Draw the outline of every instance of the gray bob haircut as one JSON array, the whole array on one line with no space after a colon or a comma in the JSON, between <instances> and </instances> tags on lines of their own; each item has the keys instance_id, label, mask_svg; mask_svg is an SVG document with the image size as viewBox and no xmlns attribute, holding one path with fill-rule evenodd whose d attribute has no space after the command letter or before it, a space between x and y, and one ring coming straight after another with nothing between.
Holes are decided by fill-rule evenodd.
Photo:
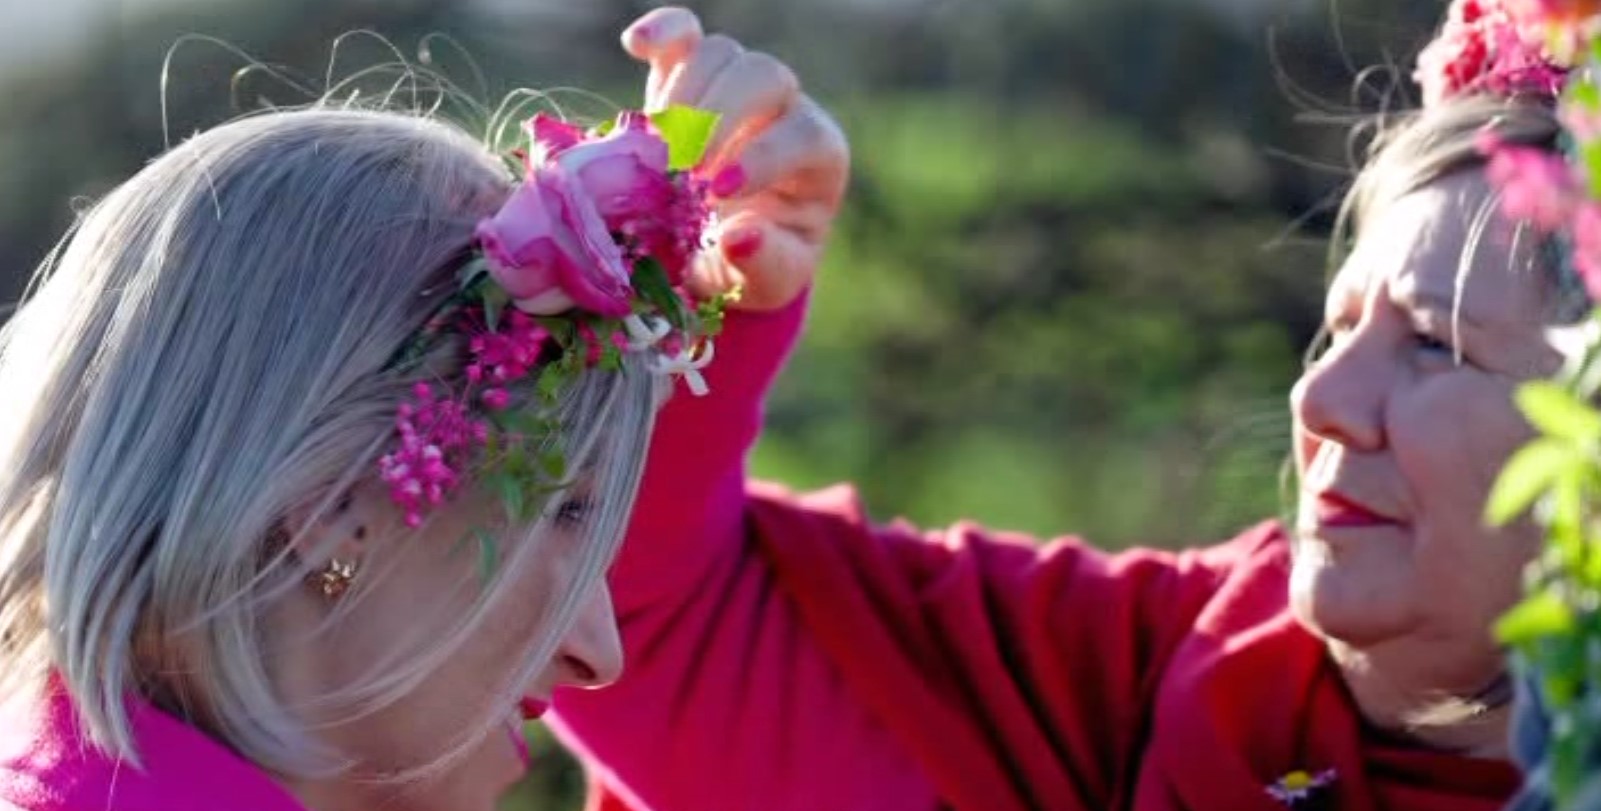
<instances>
[{"instance_id":1,"label":"gray bob haircut","mask_svg":"<svg viewBox=\"0 0 1601 811\"><path fill-rule=\"evenodd\" d=\"M96 204L41 270L33 291L0 338L0 698L33 694L60 679L97 743L136 763L127 703L131 695L176 713L256 763L285 775L333 774L352 765L317 736L318 719L355 717L398 702L479 628L522 556L537 555L563 494L551 494L533 527L492 527L519 542L503 544L499 567L470 579L465 610L416 619L414 638L395 640L393 654L315 708L285 706L266 661L285 641L268 639L264 617L328 559L281 541L292 516L319 517L374 472L392 437L396 407L416 383L460 376L460 345L442 347L417 371L391 369L390 360L450 293L477 220L495 209L511 188L512 174L479 141L448 124L410 113L315 109L263 113L214 128L170 150ZM485 675L481 730L502 722L520 687L544 667L616 553L635 494L663 381L631 354L620 372L586 373L557 407L570 465L593 491L597 512L584 529L578 573L548 596L518 672ZM415 535L377 540L351 599L383 576L383 549L401 550ZM468 750L468 736L444 744L433 770ZM454 509L492 501L465 491Z\"/></svg>"}]
</instances>

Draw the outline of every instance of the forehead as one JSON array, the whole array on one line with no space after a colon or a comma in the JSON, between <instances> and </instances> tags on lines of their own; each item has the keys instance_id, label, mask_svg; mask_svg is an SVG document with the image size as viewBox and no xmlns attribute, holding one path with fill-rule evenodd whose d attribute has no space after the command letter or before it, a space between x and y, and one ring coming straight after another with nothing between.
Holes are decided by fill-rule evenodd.
<instances>
[{"instance_id":1,"label":"forehead","mask_svg":"<svg viewBox=\"0 0 1601 811\"><path fill-rule=\"evenodd\" d=\"M1516 226L1496 212L1488 183L1479 171L1457 172L1400 197L1370 213L1352 252L1331 285L1329 307L1343 307L1350 298L1366 299L1387 282L1391 297L1411 302L1459 307L1463 318L1489 323L1541 323L1549 283L1536 263L1540 250L1534 234Z\"/></svg>"}]
</instances>

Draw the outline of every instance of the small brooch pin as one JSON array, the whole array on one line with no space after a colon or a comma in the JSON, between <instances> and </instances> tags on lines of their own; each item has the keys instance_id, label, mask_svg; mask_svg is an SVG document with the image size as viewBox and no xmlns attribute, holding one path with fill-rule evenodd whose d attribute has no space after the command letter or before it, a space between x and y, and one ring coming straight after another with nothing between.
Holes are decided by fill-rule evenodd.
<instances>
[{"instance_id":1,"label":"small brooch pin","mask_svg":"<svg viewBox=\"0 0 1601 811\"><path fill-rule=\"evenodd\" d=\"M1315 774L1304 770L1295 770L1287 773L1266 788L1267 794L1287 807L1300 808L1306 803L1314 799L1335 782L1337 774L1333 768Z\"/></svg>"}]
</instances>

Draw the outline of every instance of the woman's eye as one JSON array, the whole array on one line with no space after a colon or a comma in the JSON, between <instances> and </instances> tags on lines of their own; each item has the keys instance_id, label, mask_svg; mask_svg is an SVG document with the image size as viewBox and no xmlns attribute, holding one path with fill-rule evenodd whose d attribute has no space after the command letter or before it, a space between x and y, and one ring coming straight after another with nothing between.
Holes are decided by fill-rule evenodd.
<instances>
[{"instance_id":1,"label":"woman's eye","mask_svg":"<svg viewBox=\"0 0 1601 811\"><path fill-rule=\"evenodd\" d=\"M1456 353L1455 347L1449 343L1433 335L1418 331L1414 336L1418 349L1428 354L1444 354L1455 357Z\"/></svg>"},{"instance_id":2,"label":"woman's eye","mask_svg":"<svg viewBox=\"0 0 1601 811\"><path fill-rule=\"evenodd\" d=\"M557 508L553 517L555 523L561 526L574 527L584 524L588 519L593 511L594 504L591 499L584 498L582 499L569 499L562 502Z\"/></svg>"}]
</instances>

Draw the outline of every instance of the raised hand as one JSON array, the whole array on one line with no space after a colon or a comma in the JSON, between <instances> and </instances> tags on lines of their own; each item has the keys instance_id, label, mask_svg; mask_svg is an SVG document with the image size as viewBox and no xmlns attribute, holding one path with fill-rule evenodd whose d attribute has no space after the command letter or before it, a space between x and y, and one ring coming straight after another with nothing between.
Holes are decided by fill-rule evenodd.
<instances>
[{"instance_id":1,"label":"raised hand","mask_svg":"<svg viewBox=\"0 0 1601 811\"><path fill-rule=\"evenodd\" d=\"M752 310L778 309L792 301L814 278L830 228L838 213L849 174L849 147L837 123L804 92L790 67L769 54L746 49L732 38L718 34L705 36L697 15L681 7L664 7L643 15L622 33L623 48L650 67L645 98L646 110L658 110L677 103L719 113L722 117L708 152L721 221L719 254L697 268L689 283L703 294L743 285L739 307Z\"/></svg>"}]
</instances>

